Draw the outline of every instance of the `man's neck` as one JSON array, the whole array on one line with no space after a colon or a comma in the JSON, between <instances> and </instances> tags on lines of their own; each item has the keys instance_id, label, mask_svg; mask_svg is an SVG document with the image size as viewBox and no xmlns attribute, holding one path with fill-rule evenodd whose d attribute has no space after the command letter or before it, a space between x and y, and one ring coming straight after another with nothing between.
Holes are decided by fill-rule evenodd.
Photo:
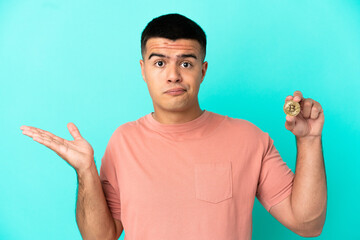
<instances>
[{"instance_id":1,"label":"man's neck","mask_svg":"<svg viewBox=\"0 0 360 240\"><path fill-rule=\"evenodd\" d=\"M195 110L191 110L184 112L168 112L156 111L152 113L152 117L157 121L163 124L178 124L188 122L193 120L199 117L206 110L201 110L200 107L198 108L193 109Z\"/></svg>"}]
</instances>

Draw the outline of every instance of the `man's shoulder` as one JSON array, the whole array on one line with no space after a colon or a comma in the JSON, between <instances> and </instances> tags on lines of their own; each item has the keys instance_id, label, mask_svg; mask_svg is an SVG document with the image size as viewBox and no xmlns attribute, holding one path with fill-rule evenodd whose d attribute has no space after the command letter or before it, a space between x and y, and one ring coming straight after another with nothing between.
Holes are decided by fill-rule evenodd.
<instances>
[{"instance_id":1,"label":"man's shoulder","mask_svg":"<svg viewBox=\"0 0 360 240\"><path fill-rule=\"evenodd\" d=\"M135 130L139 127L139 119L131 121L130 121L123 123L116 128L113 134L113 135L124 134L131 132Z\"/></svg>"},{"instance_id":2,"label":"man's shoulder","mask_svg":"<svg viewBox=\"0 0 360 240\"><path fill-rule=\"evenodd\" d=\"M250 131L258 134L262 132L263 132L257 125L249 120L237 117L233 117L226 115L222 115L220 116L225 116L226 120L227 127L233 128L244 131ZM215 113L213 113L219 115L221 114Z\"/></svg>"},{"instance_id":3,"label":"man's shoulder","mask_svg":"<svg viewBox=\"0 0 360 240\"><path fill-rule=\"evenodd\" d=\"M245 146L258 148L261 146L265 149L267 145L269 140L269 133L265 131L264 131L255 123L249 120L243 119L244 118L232 117L226 116L226 120L224 124L226 134L230 134L233 136L237 136L240 141L246 140L247 145Z\"/></svg>"}]
</instances>

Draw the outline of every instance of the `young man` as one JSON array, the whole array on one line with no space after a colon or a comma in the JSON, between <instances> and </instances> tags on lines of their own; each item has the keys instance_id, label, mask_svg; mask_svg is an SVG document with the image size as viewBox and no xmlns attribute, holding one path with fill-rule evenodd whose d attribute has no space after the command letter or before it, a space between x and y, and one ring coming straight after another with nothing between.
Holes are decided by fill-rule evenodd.
<instances>
[{"instance_id":1,"label":"young man","mask_svg":"<svg viewBox=\"0 0 360 240\"><path fill-rule=\"evenodd\" d=\"M321 105L312 99L303 97L300 91L286 97L284 101L293 100L301 104L301 113L295 117L286 116L285 127L296 136L298 154L295 174L286 166L269 135L248 121L225 116L199 108L198 91L207 70L208 63L204 62L206 51L206 36L202 29L193 21L179 14L167 14L154 19L146 26L141 37L142 59L140 63L143 78L146 83L153 102L154 111L136 120L119 126L111 136L103 157L99 177L94 161L92 148L72 122L67 125L75 141L67 141L41 129L22 125L23 133L53 150L75 168L78 176L77 223L84 239L118 239L124 229L128 240L164 239L187 239L205 240L214 239L251 239L252 227L252 212L255 196L270 213L287 228L304 237L318 236L321 232L325 221L327 195L325 169L322 153L321 138L324 116Z\"/></svg>"}]
</instances>

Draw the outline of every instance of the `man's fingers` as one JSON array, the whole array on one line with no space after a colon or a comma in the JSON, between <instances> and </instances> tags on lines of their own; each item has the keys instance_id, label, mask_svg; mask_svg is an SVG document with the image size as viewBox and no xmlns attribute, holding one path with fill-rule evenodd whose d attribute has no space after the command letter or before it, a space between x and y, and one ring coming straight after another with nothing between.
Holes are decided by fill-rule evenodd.
<instances>
[{"instance_id":1,"label":"man's fingers","mask_svg":"<svg viewBox=\"0 0 360 240\"><path fill-rule=\"evenodd\" d=\"M39 135L35 135L32 139L40 143L54 151L59 155L59 152L61 155L61 150L65 150L60 148L64 147L64 144L60 143L57 141L46 135L41 136Z\"/></svg>"},{"instance_id":2,"label":"man's fingers","mask_svg":"<svg viewBox=\"0 0 360 240\"><path fill-rule=\"evenodd\" d=\"M32 138L37 136L40 137L41 137L42 134L39 132L35 130L31 129L27 130L23 130L22 134L23 132L23 134L28 136Z\"/></svg>"},{"instance_id":3,"label":"man's fingers","mask_svg":"<svg viewBox=\"0 0 360 240\"><path fill-rule=\"evenodd\" d=\"M28 126L24 125L19 128L22 130L29 130L41 132L45 132L45 130L42 130L42 129L30 126Z\"/></svg>"},{"instance_id":4,"label":"man's fingers","mask_svg":"<svg viewBox=\"0 0 360 240\"><path fill-rule=\"evenodd\" d=\"M55 135L49 132L38 128L26 126L22 126L21 129L23 129L23 134L27 135L31 137L38 136L49 136L49 137L54 139L60 143L65 143L66 140Z\"/></svg>"},{"instance_id":5,"label":"man's fingers","mask_svg":"<svg viewBox=\"0 0 360 240\"><path fill-rule=\"evenodd\" d=\"M293 116L289 116L287 115L286 117L285 128L290 131L292 131L294 129L295 125L295 118L297 117Z\"/></svg>"},{"instance_id":6,"label":"man's fingers","mask_svg":"<svg viewBox=\"0 0 360 240\"><path fill-rule=\"evenodd\" d=\"M58 155L61 151L65 151L67 148L67 143L66 145L67 140L61 138L47 131L38 128L27 126L23 126L19 129L21 129L24 131L22 133L30 137L34 140L40 143L56 152Z\"/></svg>"},{"instance_id":7,"label":"man's fingers","mask_svg":"<svg viewBox=\"0 0 360 240\"><path fill-rule=\"evenodd\" d=\"M58 144L63 144L65 140L58 137L57 138L57 139L53 137L46 133L42 133L38 131L33 129L28 129L30 130L23 130L23 134L28 136L34 139L41 140L42 142L45 141L49 141L49 142L53 141L57 143ZM60 140L60 141L58 140L59 138Z\"/></svg>"},{"instance_id":8,"label":"man's fingers","mask_svg":"<svg viewBox=\"0 0 360 240\"><path fill-rule=\"evenodd\" d=\"M317 119L322 110L322 109L321 105L317 102L315 100L311 110L310 118L313 119Z\"/></svg>"},{"instance_id":9,"label":"man's fingers","mask_svg":"<svg viewBox=\"0 0 360 240\"><path fill-rule=\"evenodd\" d=\"M292 95L288 95L285 99L285 104L286 102L286 101L293 100L293 96Z\"/></svg>"},{"instance_id":10,"label":"man's fingers","mask_svg":"<svg viewBox=\"0 0 360 240\"><path fill-rule=\"evenodd\" d=\"M75 125L74 123L68 123L67 126L71 135L72 135L75 140L77 139L81 139L82 137L78 129Z\"/></svg>"},{"instance_id":11,"label":"man's fingers","mask_svg":"<svg viewBox=\"0 0 360 240\"><path fill-rule=\"evenodd\" d=\"M302 95L301 91L297 90L298 91L295 91L293 95L294 95L294 101L299 102L302 100L303 100L303 93Z\"/></svg>"},{"instance_id":12,"label":"man's fingers","mask_svg":"<svg viewBox=\"0 0 360 240\"><path fill-rule=\"evenodd\" d=\"M315 108L313 107L311 111L310 118L313 119L317 119L319 115L319 111Z\"/></svg>"},{"instance_id":13,"label":"man's fingers","mask_svg":"<svg viewBox=\"0 0 360 240\"><path fill-rule=\"evenodd\" d=\"M307 98L305 99L301 102L302 108L302 114L304 118L308 119L310 116L311 112L314 102L311 98Z\"/></svg>"},{"instance_id":14,"label":"man's fingers","mask_svg":"<svg viewBox=\"0 0 360 240\"><path fill-rule=\"evenodd\" d=\"M299 91L295 91L293 95L289 95L285 98L285 102L289 100L292 100L296 102L301 102L299 101L303 100L303 96L301 92Z\"/></svg>"}]
</instances>

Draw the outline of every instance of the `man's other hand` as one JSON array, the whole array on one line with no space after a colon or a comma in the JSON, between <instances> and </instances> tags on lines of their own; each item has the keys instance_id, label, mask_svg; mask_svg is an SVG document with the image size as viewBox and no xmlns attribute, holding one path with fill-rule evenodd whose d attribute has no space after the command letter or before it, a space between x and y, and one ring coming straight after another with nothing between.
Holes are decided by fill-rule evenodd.
<instances>
[{"instance_id":1,"label":"man's other hand","mask_svg":"<svg viewBox=\"0 0 360 240\"><path fill-rule=\"evenodd\" d=\"M300 91L295 91L293 95L290 95L286 97L285 101L292 100L299 103L301 107L300 113L296 116L286 116L285 128L293 133L298 139L303 138L303 139L308 138L321 137L323 125L324 125L324 115L322 107L320 103L310 98L304 98Z\"/></svg>"},{"instance_id":2,"label":"man's other hand","mask_svg":"<svg viewBox=\"0 0 360 240\"><path fill-rule=\"evenodd\" d=\"M22 133L32 138L36 141L52 150L71 165L77 172L87 170L94 164L94 152L92 147L81 135L78 129L74 123L68 123L67 126L70 133L74 139L73 141L69 141L65 139L59 137L47 131L37 128L23 125L19 128L23 131Z\"/></svg>"}]
</instances>

